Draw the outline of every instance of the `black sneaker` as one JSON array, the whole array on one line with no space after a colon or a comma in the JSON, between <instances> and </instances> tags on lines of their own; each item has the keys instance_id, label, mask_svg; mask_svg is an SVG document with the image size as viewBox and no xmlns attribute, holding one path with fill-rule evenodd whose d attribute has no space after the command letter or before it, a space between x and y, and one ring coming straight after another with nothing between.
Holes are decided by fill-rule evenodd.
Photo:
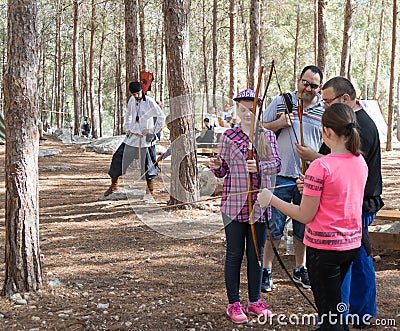
<instances>
[{"instance_id":1,"label":"black sneaker","mask_svg":"<svg viewBox=\"0 0 400 331\"><path fill-rule=\"evenodd\" d=\"M293 280L297 283L301 285L302 285L302 287L306 289L310 289L311 287L310 283L307 269L303 266L300 269L296 270L296 268L294 269Z\"/></svg>"},{"instance_id":2,"label":"black sneaker","mask_svg":"<svg viewBox=\"0 0 400 331\"><path fill-rule=\"evenodd\" d=\"M262 280L261 287L261 292L265 293L267 292L271 292L272 290L272 273L265 270L263 270Z\"/></svg>"}]
</instances>

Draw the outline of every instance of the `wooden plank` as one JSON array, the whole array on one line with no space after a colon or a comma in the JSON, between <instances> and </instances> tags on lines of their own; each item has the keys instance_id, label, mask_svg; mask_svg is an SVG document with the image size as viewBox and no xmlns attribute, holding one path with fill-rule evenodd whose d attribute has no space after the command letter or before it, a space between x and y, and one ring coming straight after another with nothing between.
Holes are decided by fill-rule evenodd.
<instances>
[{"instance_id":1,"label":"wooden plank","mask_svg":"<svg viewBox=\"0 0 400 331\"><path fill-rule=\"evenodd\" d=\"M400 221L400 211L398 210L380 210L376 216L375 218L381 220L385 220Z\"/></svg>"},{"instance_id":2,"label":"wooden plank","mask_svg":"<svg viewBox=\"0 0 400 331\"><path fill-rule=\"evenodd\" d=\"M196 150L198 154L210 154L215 153L215 149L209 148L197 148Z\"/></svg>"},{"instance_id":3,"label":"wooden plank","mask_svg":"<svg viewBox=\"0 0 400 331\"><path fill-rule=\"evenodd\" d=\"M369 232L369 237L373 248L378 249L400 250L400 234L385 233L375 232Z\"/></svg>"},{"instance_id":4,"label":"wooden plank","mask_svg":"<svg viewBox=\"0 0 400 331\"><path fill-rule=\"evenodd\" d=\"M210 146L211 147L203 148L205 147L200 147L198 146L205 145L206 143L200 143L196 143L196 150L197 154L201 155L205 155L210 156L214 155L218 153L218 143L208 143L206 144Z\"/></svg>"},{"instance_id":5,"label":"wooden plank","mask_svg":"<svg viewBox=\"0 0 400 331\"><path fill-rule=\"evenodd\" d=\"M196 147L201 148L203 148L200 146L204 145L207 145L208 147L206 148L218 148L219 143L218 142L214 143L200 142L201 143L196 143Z\"/></svg>"}]
</instances>

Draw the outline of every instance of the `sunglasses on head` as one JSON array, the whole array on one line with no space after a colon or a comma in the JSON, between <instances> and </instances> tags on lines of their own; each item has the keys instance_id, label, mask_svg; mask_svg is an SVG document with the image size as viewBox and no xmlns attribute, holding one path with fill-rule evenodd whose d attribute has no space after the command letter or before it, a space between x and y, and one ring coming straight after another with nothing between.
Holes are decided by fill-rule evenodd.
<instances>
[{"instance_id":1,"label":"sunglasses on head","mask_svg":"<svg viewBox=\"0 0 400 331\"><path fill-rule=\"evenodd\" d=\"M304 79L301 80L303 85L306 87L310 86L312 90L313 89L317 89L320 85L318 84L311 83Z\"/></svg>"}]
</instances>

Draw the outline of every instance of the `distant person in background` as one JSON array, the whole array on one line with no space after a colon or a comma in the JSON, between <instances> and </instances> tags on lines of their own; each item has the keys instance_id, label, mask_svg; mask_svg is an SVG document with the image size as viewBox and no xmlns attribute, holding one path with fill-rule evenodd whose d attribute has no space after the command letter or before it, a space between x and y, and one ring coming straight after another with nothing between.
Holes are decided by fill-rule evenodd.
<instances>
[{"instance_id":1,"label":"distant person in background","mask_svg":"<svg viewBox=\"0 0 400 331\"><path fill-rule=\"evenodd\" d=\"M85 115L84 120L81 128L82 130L82 135L87 138L90 138L91 133L91 129L88 117L86 116Z\"/></svg>"},{"instance_id":2,"label":"distant person in background","mask_svg":"<svg viewBox=\"0 0 400 331\"><path fill-rule=\"evenodd\" d=\"M211 126L214 128L215 127L220 127L219 121L217 116L215 106L214 108L213 106L209 108L208 112L209 113L205 115L205 118L208 118Z\"/></svg>"},{"instance_id":3,"label":"distant person in background","mask_svg":"<svg viewBox=\"0 0 400 331\"><path fill-rule=\"evenodd\" d=\"M165 115L155 100L150 97L143 94L142 88L140 82L134 81L129 84L129 89L132 95L129 100L126 111L126 136L123 142L113 155L111 164L108 173L111 178L111 186L104 192L104 196L107 196L118 190L119 177L125 174L128 167L134 160L140 160L141 174L144 174L147 182L147 191L144 198L145 202L152 202L151 195L154 189L154 178L158 175L157 170L151 157L146 155L149 154L149 148L154 142L157 133L162 130L165 120Z\"/></svg>"},{"instance_id":4,"label":"distant person in background","mask_svg":"<svg viewBox=\"0 0 400 331\"><path fill-rule=\"evenodd\" d=\"M206 117L205 119L204 117L203 124L204 124L203 129L212 130L213 130L213 128L210 124L210 119Z\"/></svg>"},{"instance_id":5,"label":"distant person in background","mask_svg":"<svg viewBox=\"0 0 400 331\"><path fill-rule=\"evenodd\" d=\"M40 119L38 122L39 139L40 141L44 141L47 140L43 135L43 123Z\"/></svg>"},{"instance_id":6,"label":"distant person in background","mask_svg":"<svg viewBox=\"0 0 400 331\"><path fill-rule=\"evenodd\" d=\"M46 133L49 134L53 134L53 129L50 124L51 123L47 123L46 129Z\"/></svg>"},{"instance_id":7,"label":"distant person in background","mask_svg":"<svg viewBox=\"0 0 400 331\"><path fill-rule=\"evenodd\" d=\"M229 102L226 102L224 106L224 110L221 115L221 120L223 121L224 127L232 127L232 122L234 115L234 109L235 107L230 105Z\"/></svg>"},{"instance_id":8,"label":"distant person in background","mask_svg":"<svg viewBox=\"0 0 400 331\"><path fill-rule=\"evenodd\" d=\"M200 134L196 139L196 142L199 143L198 147L203 148L212 148L212 144L217 142L217 138L214 131L214 127L210 124L210 120L207 116L203 121L204 126Z\"/></svg>"}]
</instances>

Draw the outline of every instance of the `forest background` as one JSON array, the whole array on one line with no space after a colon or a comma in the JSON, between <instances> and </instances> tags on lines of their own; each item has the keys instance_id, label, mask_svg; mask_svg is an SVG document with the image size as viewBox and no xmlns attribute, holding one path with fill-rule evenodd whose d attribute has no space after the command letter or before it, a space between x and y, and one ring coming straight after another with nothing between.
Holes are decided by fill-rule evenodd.
<instances>
[{"instance_id":1,"label":"forest background","mask_svg":"<svg viewBox=\"0 0 400 331\"><path fill-rule=\"evenodd\" d=\"M261 62L268 68L269 64L274 58L283 92L293 90L301 68L310 64L321 65L326 79L341 74L351 79L360 97L364 99L378 98L387 119L390 110L398 109L398 101L390 102L390 76L393 69L396 82L398 100L400 81L399 68L392 65L393 53L398 47L393 40L393 0L354 0L308 1L243 1L191 0L188 25L190 50L190 70L193 93L203 93L207 96L203 106L205 110L212 104L221 112L223 105L218 103L219 96L232 98L237 91L247 87L254 88L254 73ZM42 121L56 128L73 126L76 135L84 115L92 119L94 137L123 133L126 98L126 57L129 52L137 55L138 70L151 71L155 77L150 95L163 102L169 99L164 25L163 18L163 0L122 1L118 0L47 0L38 2L37 26L38 30L38 57L39 63L38 84L39 110ZM7 4L5 0L0 0L1 67L0 78L2 83L7 61ZM132 3L137 13L136 29L137 49L129 51L126 46L126 8L132 8ZM272 81L267 98L271 98L279 93L276 82ZM393 129L398 125L393 119Z\"/></svg>"},{"instance_id":2,"label":"forest background","mask_svg":"<svg viewBox=\"0 0 400 331\"><path fill-rule=\"evenodd\" d=\"M282 91L292 90L303 66L315 63L321 68L327 78L338 75L350 78L363 98L379 97L388 120L388 138L387 151L391 149L390 143L396 106L394 92L396 87L399 95L400 78L396 64L398 12L397 0L367 1L363 0L327 1L317 0L300 4L293 1L276 2L260 0L219 2L213 1L170 0L156 1L128 0L121 1L71 0L42 1L26 0L0 0L1 35L2 39L1 96L6 135L5 154L5 223L6 234L4 294L9 296L15 292L37 290L42 284L39 242L39 174L38 159L39 145L38 118L56 128L73 128L74 133L78 135L83 115L91 118L93 139L108 134L122 134L124 130L124 118L128 82L138 79L140 70L152 71L155 76L151 95L165 103L172 116L171 141L180 140L171 151L171 159L181 162L171 162L171 179L170 192L169 204L192 203L198 200L197 161L194 145L194 131L192 93L203 93L203 111L213 104L219 112L223 104L217 103L221 96L232 98L240 90L246 87L254 88L260 66L274 59ZM277 80L270 85L268 99L278 94ZM264 75L264 85L268 76Z\"/></svg>"}]
</instances>

